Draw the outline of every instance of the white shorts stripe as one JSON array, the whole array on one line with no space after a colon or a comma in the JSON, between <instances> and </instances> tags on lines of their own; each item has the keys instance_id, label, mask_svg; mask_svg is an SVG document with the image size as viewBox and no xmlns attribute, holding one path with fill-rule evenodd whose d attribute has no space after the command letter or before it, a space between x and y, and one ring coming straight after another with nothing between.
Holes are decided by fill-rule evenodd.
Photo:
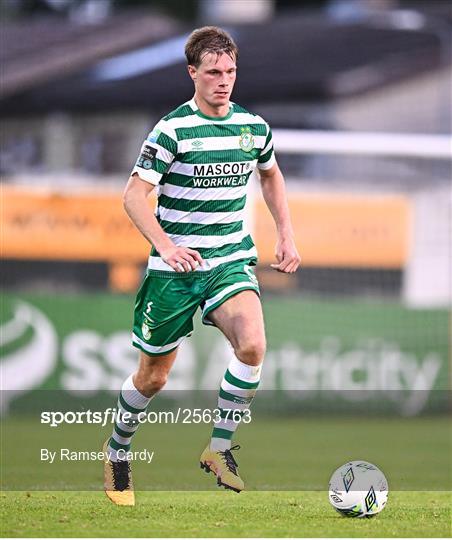
<instances>
[{"instance_id":1,"label":"white shorts stripe","mask_svg":"<svg viewBox=\"0 0 452 540\"><path fill-rule=\"evenodd\" d=\"M183 336L174 342L163 346L153 346L146 343L133 333L132 338L133 342L139 345L145 350L152 353L164 353L173 349L181 343L187 336Z\"/></svg>"},{"instance_id":2,"label":"white shorts stripe","mask_svg":"<svg viewBox=\"0 0 452 540\"><path fill-rule=\"evenodd\" d=\"M215 248L222 245L240 243L245 235L242 230L235 233L224 235L213 236L173 234L168 234L168 237L178 246L194 248Z\"/></svg>"},{"instance_id":3,"label":"white shorts stripe","mask_svg":"<svg viewBox=\"0 0 452 540\"><path fill-rule=\"evenodd\" d=\"M218 294L211 298L206 301L203 312L204 317L204 312L219 301L225 296L234 291L245 287L250 288L257 289L252 283L248 281L240 282L231 285L222 290Z\"/></svg>"}]
</instances>

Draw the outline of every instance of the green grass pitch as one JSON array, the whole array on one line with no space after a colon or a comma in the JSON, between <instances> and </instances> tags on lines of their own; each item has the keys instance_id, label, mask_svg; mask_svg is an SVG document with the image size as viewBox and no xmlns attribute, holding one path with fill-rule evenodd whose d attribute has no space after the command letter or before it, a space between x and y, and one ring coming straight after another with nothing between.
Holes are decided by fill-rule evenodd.
<instances>
[{"instance_id":1,"label":"green grass pitch","mask_svg":"<svg viewBox=\"0 0 452 540\"><path fill-rule=\"evenodd\" d=\"M239 427L237 441L243 446L236 456L248 490L238 494L217 488L214 477L201 472L197 460L210 430L207 425L175 426L156 425L139 428L133 447L136 451L148 447L156 451L155 462L149 465L137 462L133 466L137 505L133 508L115 507L100 489L102 482L102 462L84 462L43 464L35 457L42 444L52 448L66 446L83 450L99 448L107 432L95 426L75 425L52 429L26 419L6 419L2 427L2 497L0 526L2 537L323 537L451 537L450 450L450 425L447 417L354 419L313 417L309 418L258 419L248 426ZM335 468L350 459L366 459L379 465L388 477L390 488L388 504L382 513L371 519L354 519L342 517L329 504L327 492L329 477Z\"/></svg>"},{"instance_id":2,"label":"green grass pitch","mask_svg":"<svg viewBox=\"0 0 452 540\"><path fill-rule=\"evenodd\" d=\"M137 492L137 505L132 508L119 508L110 503L102 492L4 492L2 496L2 536L17 537L235 537L447 537L451 536L450 492L392 492L385 510L373 519L353 519L340 516L330 506L325 492L245 492L238 494L219 490L218 492Z\"/></svg>"}]
</instances>

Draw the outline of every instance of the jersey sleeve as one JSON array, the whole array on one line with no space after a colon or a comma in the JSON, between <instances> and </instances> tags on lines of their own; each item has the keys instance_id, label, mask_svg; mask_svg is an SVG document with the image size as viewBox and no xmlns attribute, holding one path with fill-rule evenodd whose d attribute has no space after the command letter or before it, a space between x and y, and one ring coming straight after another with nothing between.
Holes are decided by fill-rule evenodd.
<instances>
[{"instance_id":1,"label":"jersey sleeve","mask_svg":"<svg viewBox=\"0 0 452 540\"><path fill-rule=\"evenodd\" d=\"M258 160L257 165L258 169L265 170L270 169L274 164L276 160L275 158L273 144L272 133L270 128L268 124L266 124L267 130L267 135L264 147L261 151Z\"/></svg>"},{"instance_id":2,"label":"jersey sleeve","mask_svg":"<svg viewBox=\"0 0 452 540\"><path fill-rule=\"evenodd\" d=\"M140 154L130 175L137 173L140 178L154 185L158 185L162 177L169 169L177 153L177 137L173 128L171 128L165 120L161 120L154 128L143 143L141 149Z\"/></svg>"}]
</instances>

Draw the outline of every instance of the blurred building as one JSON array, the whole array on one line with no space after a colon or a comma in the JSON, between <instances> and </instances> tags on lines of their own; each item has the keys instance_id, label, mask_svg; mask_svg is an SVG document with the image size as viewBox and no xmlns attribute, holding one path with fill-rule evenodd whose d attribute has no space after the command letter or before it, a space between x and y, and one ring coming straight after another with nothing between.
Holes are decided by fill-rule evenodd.
<instances>
[{"instance_id":1,"label":"blurred building","mask_svg":"<svg viewBox=\"0 0 452 540\"><path fill-rule=\"evenodd\" d=\"M328 2L323 10L278 9L278 2L250 2L256 9L234 10L247 22L233 23L226 7L232 3L200 1L199 16L205 22L225 22L240 47L239 77L233 97L238 102L265 117L273 127L314 128L432 133L447 133L450 129L449 97L451 74L449 50L451 13L446 3L428 3L416 2L401 10L398 2ZM187 36L196 23L182 22L158 12L135 10L100 13L93 11L91 18L38 16L2 22L2 83L0 91L0 112L3 116L1 173L9 178L26 171L36 174L70 172L99 175L127 175L135 158L140 142L159 117L192 96L192 84L186 73L183 47Z\"/></svg>"}]
</instances>

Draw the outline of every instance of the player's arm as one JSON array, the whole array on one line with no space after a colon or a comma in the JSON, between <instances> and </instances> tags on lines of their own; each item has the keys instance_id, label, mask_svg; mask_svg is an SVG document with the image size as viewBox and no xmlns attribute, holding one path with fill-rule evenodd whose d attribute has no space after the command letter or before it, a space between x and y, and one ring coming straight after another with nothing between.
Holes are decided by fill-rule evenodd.
<instances>
[{"instance_id":1,"label":"player's arm","mask_svg":"<svg viewBox=\"0 0 452 540\"><path fill-rule=\"evenodd\" d=\"M153 184L143 180L135 171L130 177L125 189L123 200L125 209L131 220L143 235L158 251L162 259L176 271L179 272L195 270L198 265L204 263L198 251L189 248L176 246L162 228L151 210L148 200L148 196L154 188Z\"/></svg>"},{"instance_id":2,"label":"player's arm","mask_svg":"<svg viewBox=\"0 0 452 540\"><path fill-rule=\"evenodd\" d=\"M265 202L270 211L275 222L277 233L277 241L275 253L278 264L271 264L271 267L281 272L288 273L292 273L296 271L300 263L300 258L294 241L294 237L287 200L284 178L277 164L275 160L272 165L266 169L259 168L261 188Z\"/></svg>"}]
</instances>

